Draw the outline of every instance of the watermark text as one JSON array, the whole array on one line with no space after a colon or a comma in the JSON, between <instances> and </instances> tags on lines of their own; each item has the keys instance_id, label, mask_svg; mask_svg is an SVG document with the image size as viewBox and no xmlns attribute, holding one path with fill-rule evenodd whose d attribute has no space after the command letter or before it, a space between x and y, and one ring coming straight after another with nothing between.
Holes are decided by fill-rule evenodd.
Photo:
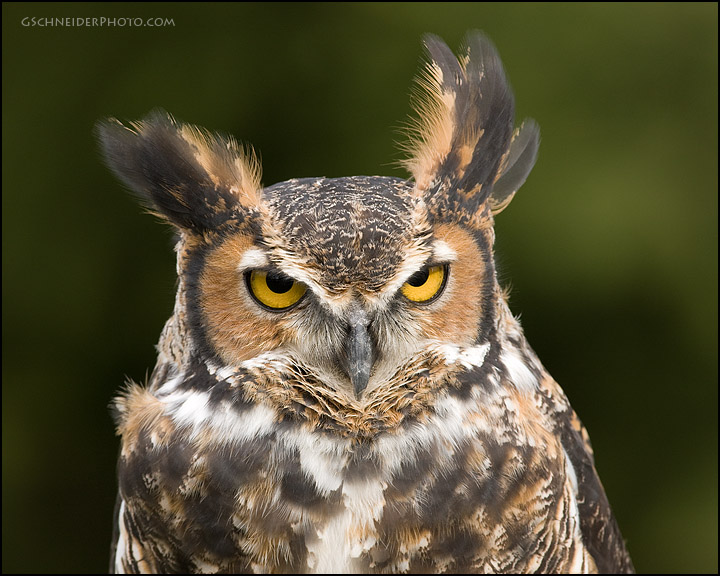
<instances>
[{"instance_id":1,"label":"watermark text","mask_svg":"<svg viewBox=\"0 0 720 576\"><path fill-rule=\"evenodd\" d=\"M25 27L65 27L69 28L112 27L174 27L175 25L173 18L110 17L42 17L28 16L21 19L21 25Z\"/></svg>"}]
</instances>

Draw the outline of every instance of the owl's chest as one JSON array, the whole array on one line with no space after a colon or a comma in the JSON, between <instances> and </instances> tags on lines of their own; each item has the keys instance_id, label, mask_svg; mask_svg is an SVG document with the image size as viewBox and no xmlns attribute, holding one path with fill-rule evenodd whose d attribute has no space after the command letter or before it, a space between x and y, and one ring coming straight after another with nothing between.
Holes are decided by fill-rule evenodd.
<instances>
[{"instance_id":1,"label":"owl's chest","mask_svg":"<svg viewBox=\"0 0 720 576\"><path fill-rule=\"evenodd\" d=\"M501 439L486 434L461 404L451 403L435 416L391 434L361 442L278 421L276 412L259 405L240 413L218 407L210 411L208 399L193 393L156 416L152 424L125 436L119 471L124 523L142 528L149 534L162 533L188 562L186 569L252 571L261 566L279 571L343 573L376 571L440 571L449 567L471 569L483 556L505 556L508 563L517 562L517 550L527 549L547 528L565 504L564 462L547 446L531 446L508 425ZM573 538L574 527L568 528L567 538Z\"/></svg>"}]
</instances>

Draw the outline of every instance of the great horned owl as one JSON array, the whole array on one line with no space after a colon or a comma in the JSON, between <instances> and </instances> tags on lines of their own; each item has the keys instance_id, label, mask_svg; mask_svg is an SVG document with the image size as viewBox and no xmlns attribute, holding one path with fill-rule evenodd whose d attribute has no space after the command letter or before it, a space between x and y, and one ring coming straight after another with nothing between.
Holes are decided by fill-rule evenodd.
<instances>
[{"instance_id":1,"label":"great horned owl","mask_svg":"<svg viewBox=\"0 0 720 576\"><path fill-rule=\"evenodd\" d=\"M632 565L596 471L588 436L561 389L542 367L508 308L493 262L493 219L525 181L536 159L538 127L530 120L514 131L514 101L494 46L479 33L471 33L459 59L437 36L426 37L430 60L420 80L419 116L406 163L412 178L366 177L293 179L263 189L257 157L236 142L156 113L128 127L112 119L99 125L100 142L111 169L161 217L176 227L178 288L175 308L160 337L158 360L147 387L131 384L115 402L118 431L122 438L112 569L118 572L292 572L305 573L406 572L632 572Z\"/></svg>"}]
</instances>

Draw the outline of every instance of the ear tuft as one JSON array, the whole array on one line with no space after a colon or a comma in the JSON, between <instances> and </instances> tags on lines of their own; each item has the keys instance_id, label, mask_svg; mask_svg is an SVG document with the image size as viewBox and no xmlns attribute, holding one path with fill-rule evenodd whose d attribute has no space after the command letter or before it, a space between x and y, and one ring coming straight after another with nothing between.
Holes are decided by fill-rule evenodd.
<instances>
[{"instance_id":1,"label":"ear tuft","mask_svg":"<svg viewBox=\"0 0 720 576\"><path fill-rule=\"evenodd\" d=\"M431 59L418 81L421 92L415 106L419 119L411 126L410 157L403 163L415 179L417 190L421 192L436 215L477 221L477 213L487 207L493 210L496 205L506 205L514 192L528 175L537 151L537 129L534 123L529 123L516 134L517 145L511 146L514 118L514 99L497 52L491 41L477 31L467 35L465 52L457 59L444 42L436 36L428 35L424 40ZM497 198L486 204L495 184L502 188Z\"/></svg>"},{"instance_id":2,"label":"ear tuft","mask_svg":"<svg viewBox=\"0 0 720 576\"><path fill-rule=\"evenodd\" d=\"M539 128L534 120L526 120L515 132L507 152L503 157L489 200L490 206L493 214L499 213L509 204L517 190L523 185L534 165L536 160L539 146Z\"/></svg>"},{"instance_id":3,"label":"ear tuft","mask_svg":"<svg viewBox=\"0 0 720 576\"><path fill-rule=\"evenodd\" d=\"M225 138L196 127L179 123L163 111L156 111L141 121L125 125L114 119L99 122L95 128L106 162L118 178L136 193L156 212L180 228L198 233L217 228L229 220L243 221L260 200L260 165L252 150L244 150L231 138Z\"/></svg>"}]
</instances>

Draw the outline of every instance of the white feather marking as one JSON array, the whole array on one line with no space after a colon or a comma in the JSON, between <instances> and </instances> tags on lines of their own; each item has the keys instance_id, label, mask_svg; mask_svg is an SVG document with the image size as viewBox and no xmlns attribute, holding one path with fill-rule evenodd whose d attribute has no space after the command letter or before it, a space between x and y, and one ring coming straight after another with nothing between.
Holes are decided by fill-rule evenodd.
<instances>
[{"instance_id":1,"label":"white feather marking","mask_svg":"<svg viewBox=\"0 0 720 576\"><path fill-rule=\"evenodd\" d=\"M170 396L165 401L167 405L166 411L178 427L188 429L190 439L194 439L211 431L212 437L223 443L232 442L237 443L265 436L273 432L276 421L275 410L263 404L259 404L241 414L230 404L226 402L220 403L211 410L208 406L209 398L209 393L190 390Z\"/></svg>"},{"instance_id":2,"label":"white feather marking","mask_svg":"<svg viewBox=\"0 0 720 576\"><path fill-rule=\"evenodd\" d=\"M538 387L538 381L531 371L527 367L516 351L509 347L501 353L500 358L507 370L511 382L519 390L525 392L534 392Z\"/></svg>"},{"instance_id":3,"label":"white feather marking","mask_svg":"<svg viewBox=\"0 0 720 576\"><path fill-rule=\"evenodd\" d=\"M437 400L435 407L435 412L426 422L406 427L405 434L397 435L387 435L377 439L377 453L381 454L389 477L395 474L404 466L412 464L420 454L427 453L435 444L442 448L438 454L438 466L442 467L444 457L451 458L455 449L466 439L475 435L475 431L467 416L476 406L474 399L464 401L450 396L445 396Z\"/></svg>"},{"instance_id":4,"label":"white feather marking","mask_svg":"<svg viewBox=\"0 0 720 576\"><path fill-rule=\"evenodd\" d=\"M580 516L577 499L578 495L578 485L576 472L565 449L563 448L565 463L566 477L570 484L570 491L566 487L565 491L566 495L569 499L567 505L569 516L567 519L568 530L568 534L576 543L581 544L574 547L575 552L573 557L569 559L568 569L568 573L578 573L583 572L589 561L587 549L582 543L583 539L581 531L580 520Z\"/></svg>"},{"instance_id":5,"label":"white feather marking","mask_svg":"<svg viewBox=\"0 0 720 576\"><path fill-rule=\"evenodd\" d=\"M174 392L177 386L183 381L184 377L184 373L183 373L163 383L159 388L157 394L159 396L167 394Z\"/></svg>"},{"instance_id":6,"label":"white feather marking","mask_svg":"<svg viewBox=\"0 0 720 576\"><path fill-rule=\"evenodd\" d=\"M375 542L374 532L374 523L381 518L385 503L384 492L387 486L386 482L375 479L361 479L350 482L345 482L343 486L343 500L346 507L352 514L355 526L361 526L364 531L372 532L372 534L365 534L361 542L353 542L354 546L360 546L360 549L350 555L354 557L359 557L361 552L370 549Z\"/></svg>"},{"instance_id":7,"label":"white feather marking","mask_svg":"<svg viewBox=\"0 0 720 576\"><path fill-rule=\"evenodd\" d=\"M433 347L444 356L448 364L454 364L458 362L468 369L480 367L483 365L485 357L490 348L489 342L484 344L467 347L463 347L447 344L440 344Z\"/></svg>"},{"instance_id":8,"label":"white feather marking","mask_svg":"<svg viewBox=\"0 0 720 576\"><path fill-rule=\"evenodd\" d=\"M351 517L348 511L331 519L322 529L317 531L317 539L305 542L308 552L308 565L312 573L325 574L340 574L357 573L352 567L352 562L349 557L347 549L347 533L351 523Z\"/></svg>"},{"instance_id":9,"label":"white feather marking","mask_svg":"<svg viewBox=\"0 0 720 576\"><path fill-rule=\"evenodd\" d=\"M170 397L166 400L168 407L168 411L176 423L181 426L186 426L193 427L202 426L210 416L210 412L207 406L209 399L209 394L205 392L198 392L190 390Z\"/></svg>"},{"instance_id":10,"label":"white feather marking","mask_svg":"<svg viewBox=\"0 0 720 576\"><path fill-rule=\"evenodd\" d=\"M484 344L465 348L461 351L460 358L461 363L466 367L481 367L484 363L486 355L490 348L489 342Z\"/></svg>"},{"instance_id":11,"label":"white feather marking","mask_svg":"<svg viewBox=\"0 0 720 576\"><path fill-rule=\"evenodd\" d=\"M124 498L120 504L117 521L118 523L118 539L116 543L115 558L115 573L119 574L124 573L122 561L126 557L127 551L127 536L124 519L126 508Z\"/></svg>"},{"instance_id":12,"label":"white feather marking","mask_svg":"<svg viewBox=\"0 0 720 576\"><path fill-rule=\"evenodd\" d=\"M361 573L363 569L359 559L378 542L374 523L381 518L385 501L383 494L387 484L377 480L362 480L344 484L342 492L345 511L335 517L318 531L317 538L306 543L308 551L308 565L314 573Z\"/></svg>"},{"instance_id":13,"label":"white feather marking","mask_svg":"<svg viewBox=\"0 0 720 576\"><path fill-rule=\"evenodd\" d=\"M264 371L271 370L282 372L286 370L288 365L288 353L287 349L281 348L275 349L277 350L262 353L241 363L240 366L247 370L259 369Z\"/></svg>"},{"instance_id":14,"label":"white feather marking","mask_svg":"<svg viewBox=\"0 0 720 576\"><path fill-rule=\"evenodd\" d=\"M219 369L216 374L221 380L226 380L230 378L237 373L237 368L234 366L226 366Z\"/></svg>"},{"instance_id":15,"label":"white feather marking","mask_svg":"<svg viewBox=\"0 0 720 576\"><path fill-rule=\"evenodd\" d=\"M316 434L308 434L306 430L285 432L281 437L283 447L290 453L297 451L299 456L301 469L306 476L312 480L319 491L324 495L339 488L343 479L343 472L346 466L349 452L349 441L330 437L326 437Z\"/></svg>"},{"instance_id":16,"label":"white feather marking","mask_svg":"<svg viewBox=\"0 0 720 576\"><path fill-rule=\"evenodd\" d=\"M433 256L436 261L441 262L452 262L457 260L457 255L456 251L452 248L445 241L441 240L435 240L432 245Z\"/></svg>"},{"instance_id":17,"label":"white feather marking","mask_svg":"<svg viewBox=\"0 0 720 576\"><path fill-rule=\"evenodd\" d=\"M250 248L244 252L237 267L238 272L243 272L257 268L264 268L269 266L269 260L267 254L259 248Z\"/></svg>"},{"instance_id":18,"label":"white feather marking","mask_svg":"<svg viewBox=\"0 0 720 576\"><path fill-rule=\"evenodd\" d=\"M567 453L564 448L563 450L565 458L566 470L566 474L571 483L573 495L577 496L578 492L578 485L576 473Z\"/></svg>"},{"instance_id":19,"label":"white feather marking","mask_svg":"<svg viewBox=\"0 0 720 576\"><path fill-rule=\"evenodd\" d=\"M474 435L474 429L471 429L467 416L474 404L474 400L461 400L455 397L448 395L437 400L435 406L435 414L431 420L431 429L436 437L448 448L447 453L454 452L461 443L469 437Z\"/></svg>"},{"instance_id":20,"label":"white feather marking","mask_svg":"<svg viewBox=\"0 0 720 576\"><path fill-rule=\"evenodd\" d=\"M346 475L351 441L314 433L302 429L288 430L278 434L275 457L281 460L299 458L301 472L314 483L317 490L324 495L341 488L344 509L326 522L306 529L307 565L308 571L314 573L359 573L363 570L361 557L375 545L377 538L374 523L381 518L385 502L383 493L388 484L381 478L369 479L361 478L351 482L346 479Z\"/></svg>"},{"instance_id":21,"label":"white feather marking","mask_svg":"<svg viewBox=\"0 0 720 576\"><path fill-rule=\"evenodd\" d=\"M207 425L215 432L217 437L223 442L230 440L237 443L264 437L272 434L275 429L277 418L275 410L263 404L259 404L241 414L230 404L223 402L212 412Z\"/></svg>"}]
</instances>

